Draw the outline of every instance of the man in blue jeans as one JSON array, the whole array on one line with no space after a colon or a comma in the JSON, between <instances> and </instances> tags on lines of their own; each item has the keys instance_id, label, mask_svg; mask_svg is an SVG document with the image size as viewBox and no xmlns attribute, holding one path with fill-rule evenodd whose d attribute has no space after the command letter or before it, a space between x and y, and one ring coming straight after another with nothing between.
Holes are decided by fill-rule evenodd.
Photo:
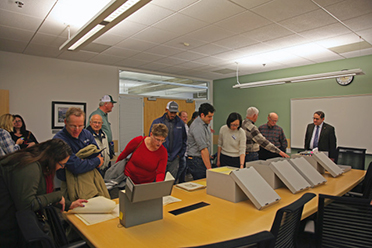
<instances>
[{"instance_id":1,"label":"man in blue jeans","mask_svg":"<svg viewBox=\"0 0 372 248\"><path fill-rule=\"evenodd\" d=\"M168 129L168 135L164 144L162 145L167 149L168 155L167 169L166 170L170 172L175 179L177 179L178 170L180 161L184 156L186 150L187 140L187 136L185 127L184 123L177 114L178 110L178 104L174 101L170 101L167 105L165 111L166 111L164 115L154 120L150 128L150 133L153 125L161 123L166 125Z\"/></svg>"},{"instance_id":2,"label":"man in blue jeans","mask_svg":"<svg viewBox=\"0 0 372 248\"><path fill-rule=\"evenodd\" d=\"M187 142L188 146L188 152L186 162L188 168L193 177L194 180L200 179L206 177L206 169L210 169L212 168L210 160L211 138L211 130L209 126L214 114L215 109L211 104L207 103L202 103L199 108L199 115L192 123L189 130L188 138Z\"/></svg>"}]
</instances>

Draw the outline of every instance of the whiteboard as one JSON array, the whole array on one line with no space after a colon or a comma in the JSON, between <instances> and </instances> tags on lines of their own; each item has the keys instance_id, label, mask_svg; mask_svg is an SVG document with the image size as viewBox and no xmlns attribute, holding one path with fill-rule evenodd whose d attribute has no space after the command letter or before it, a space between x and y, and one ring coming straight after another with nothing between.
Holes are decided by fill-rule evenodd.
<instances>
[{"instance_id":1,"label":"whiteboard","mask_svg":"<svg viewBox=\"0 0 372 248\"><path fill-rule=\"evenodd\" d=\"M368 154L372 154L372 94L366 95L359 95L339 96L331 97L311 98L291 99L291 147L303 149L306 129L307 125L312 122L313 113L319 110L325 113L325 122L335 127L337 142L337 146L360 148L366 148Z\"/></svg>"}]
</instances>

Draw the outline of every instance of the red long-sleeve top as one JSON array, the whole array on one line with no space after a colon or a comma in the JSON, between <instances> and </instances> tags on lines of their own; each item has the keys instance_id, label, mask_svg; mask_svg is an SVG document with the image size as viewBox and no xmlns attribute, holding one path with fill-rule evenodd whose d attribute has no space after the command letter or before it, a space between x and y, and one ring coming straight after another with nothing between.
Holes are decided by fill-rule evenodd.
<instances>
[{"instance_id":1,"label":"red long-sleeve top","mask_svg":"<svg viewBox=\"0 0 372 248\"><path fill-rule=\"evenodd\" d=\"M168 156L167 151L163 145L159 149L155 151L151 151L147 148L144 139L147 137L138 136L130 141L122 152L119 156L116 162L126 158L130 154L134 151L130 159L127 163L124 170L124 174L129 177L136 184L148 183L156 181L164 181L167 162ZM140 144L141 140L143 142ZM139 147L136 149L137 145Z\"/></svg>"}]
</instances>

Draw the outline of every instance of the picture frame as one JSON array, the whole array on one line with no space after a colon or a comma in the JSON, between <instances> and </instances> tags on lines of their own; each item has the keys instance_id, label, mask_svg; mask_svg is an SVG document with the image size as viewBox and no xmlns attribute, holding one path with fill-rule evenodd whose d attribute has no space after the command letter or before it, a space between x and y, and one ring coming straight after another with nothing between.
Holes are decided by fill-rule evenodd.
<instances>
[{"instance_id":1,"label":"picture frame","mask_svg":"<svg viewBox=\"0 0 372 248\"><path fill-rule=\"evenodd\" d=\"M52 101L52 129L61 129L65 126L64 121L67 110L71 107L75 107L80 108L86 113L86 103L80 102L66 102ZM84 123L85 125L85 121L84 119Z\"/></svg>"}]
</instances>

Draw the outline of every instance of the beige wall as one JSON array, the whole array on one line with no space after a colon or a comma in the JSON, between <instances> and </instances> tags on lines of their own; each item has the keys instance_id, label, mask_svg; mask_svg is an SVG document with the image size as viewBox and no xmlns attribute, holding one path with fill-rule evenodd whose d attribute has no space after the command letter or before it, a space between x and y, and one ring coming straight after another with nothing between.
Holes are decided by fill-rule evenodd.
<instances>
[{"instance_id":1,"label":"beige wall","mask_svg":"<svg viewBox=\"0 0 372 248\"><path fill-rule=\"evenodd\" d=\"M106 94L111 94L116 101L119 95L118 76L118 68L116 67L99 65L81 62L77 62L33 56L4 52L0 52L0 89L9 90L9 112L12 114L20 114L25 120L28 129L33 132L39 141L44 141L54 136L51 129L51 101L79 102L87 102L87 116L98 107L99 99ZM119 135L119 126L118 119L119 106L116 106L109 115L109 120L112 125L113 139L118 139Z\"/></svg>"}]
</instances>

